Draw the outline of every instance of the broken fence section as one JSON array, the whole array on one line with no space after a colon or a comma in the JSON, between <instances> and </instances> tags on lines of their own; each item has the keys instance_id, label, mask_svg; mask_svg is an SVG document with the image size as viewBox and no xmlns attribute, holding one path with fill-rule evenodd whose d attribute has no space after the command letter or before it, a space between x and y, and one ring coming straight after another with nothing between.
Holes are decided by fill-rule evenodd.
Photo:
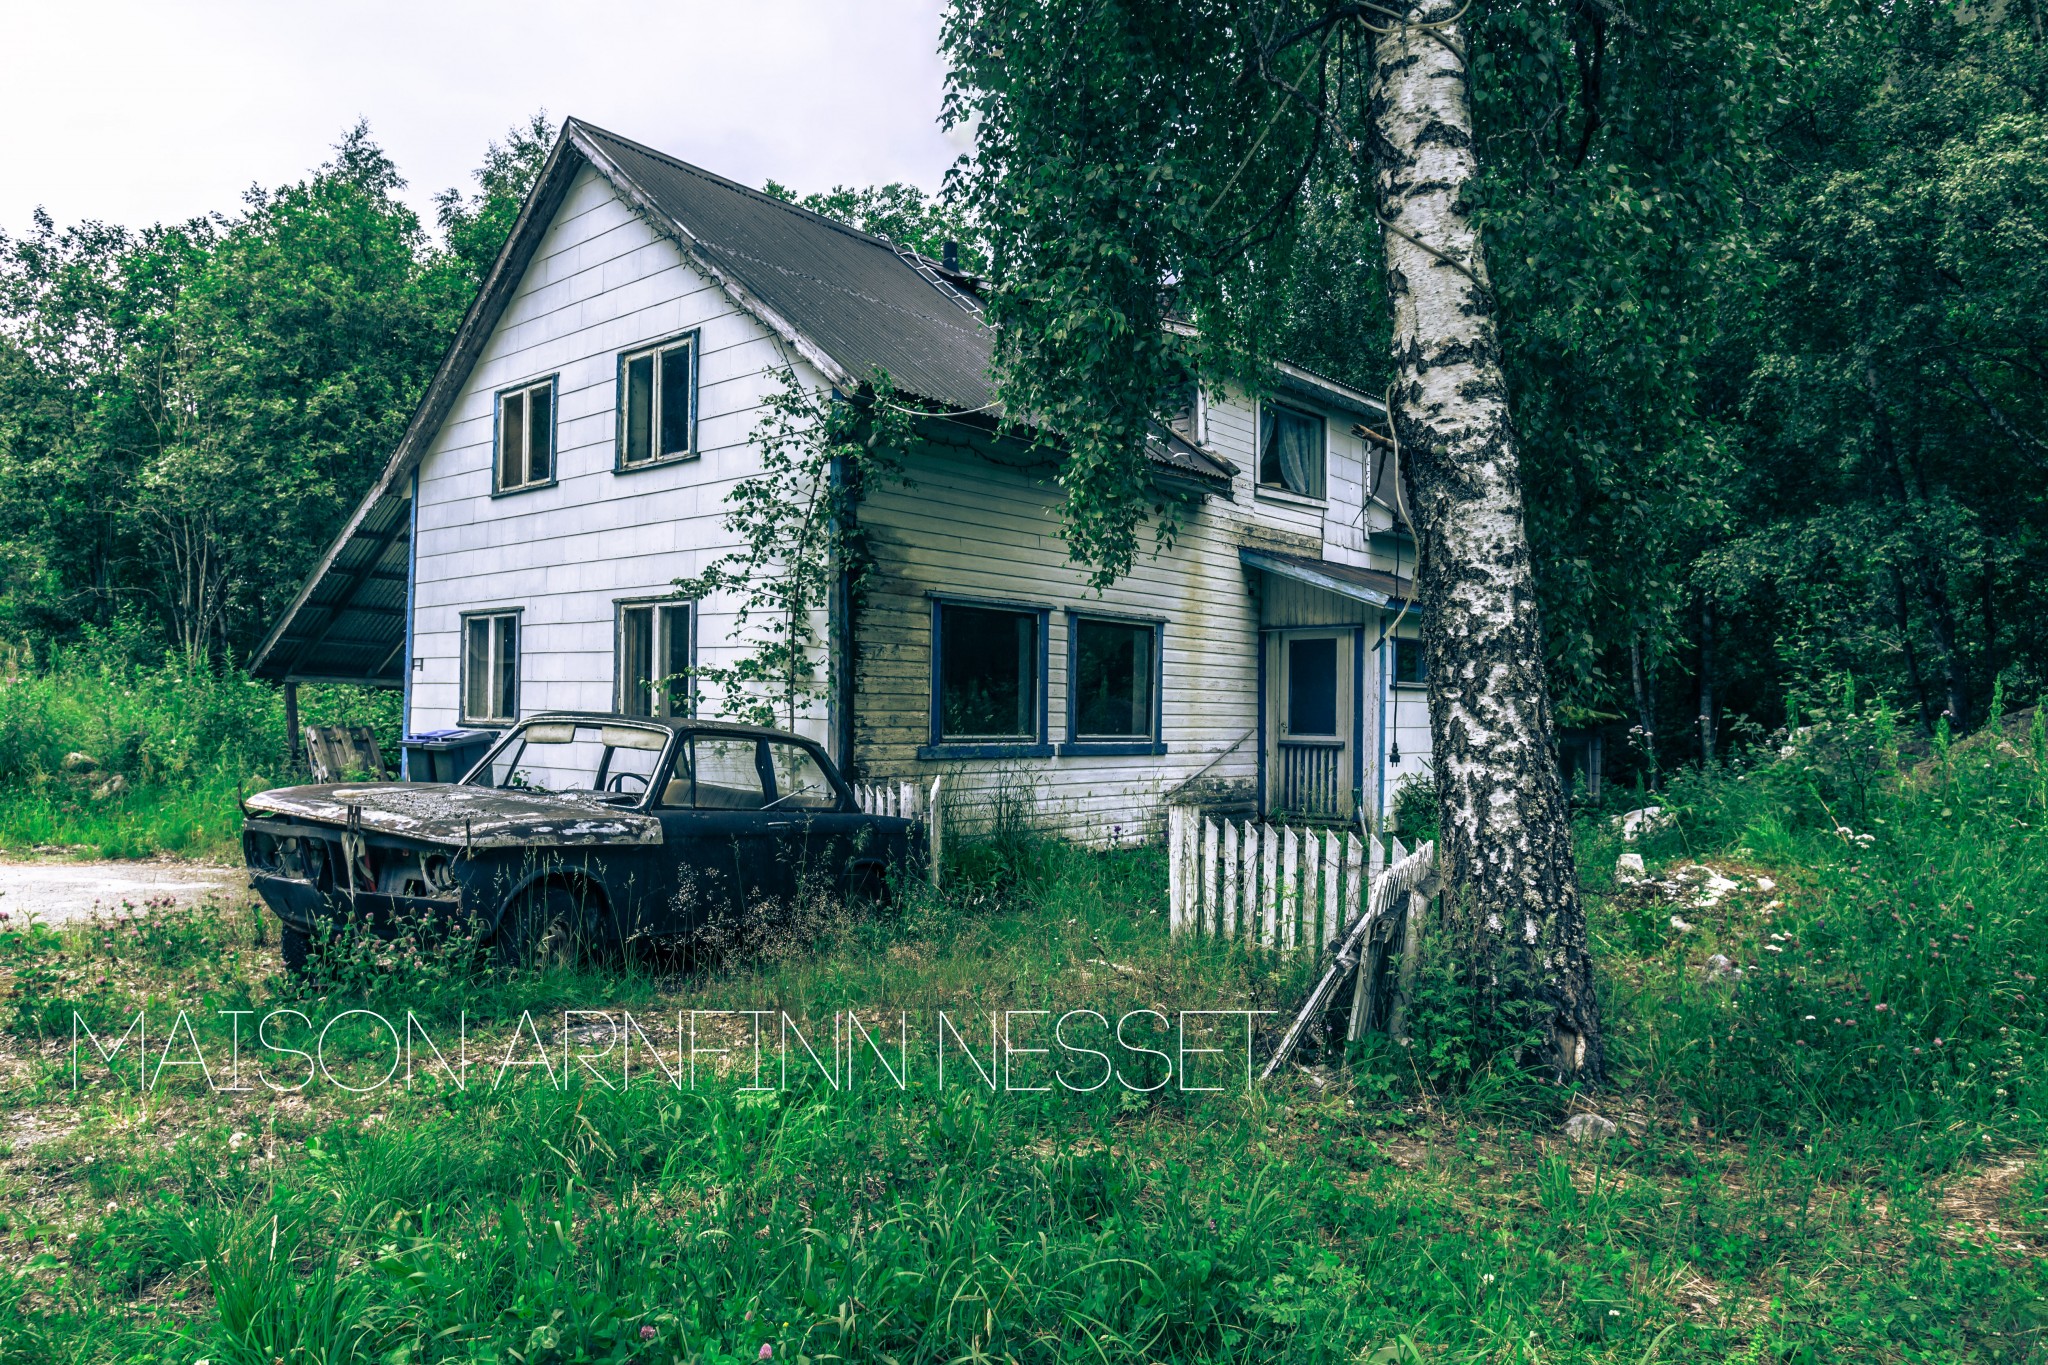
<instances>
[{"instance_id":1,"label":"broken fence section","mask_svg":"<svg viewBox=\"0 0 2048 1365\"><path fill-rule=\"evenodd\" d=\"M1283 952L1333 952L1348 927L1368 911L1370 890L1389 865L1409 857L1409 851L1395 838L1390 850L1376 837L1351 829L1289 827L1252 820L1220 820L1190 806L1168 806L1169 898L1170 931L1174 934L1203 934Z\"/></svg>"},{"instance_id":2,"label":"broken fence section","mask_svg":"<svg viewBox=\"0 0 2048 1365\"><path fill-rule=\"evenodd\" d=\"M909 819L925 825L930 885L940 885L944 832L942 791L943 775L933 778L927 791L922 791L914 782L856 782L851 785L859 808L866 814Z\"/></svg>"}]
</instances>

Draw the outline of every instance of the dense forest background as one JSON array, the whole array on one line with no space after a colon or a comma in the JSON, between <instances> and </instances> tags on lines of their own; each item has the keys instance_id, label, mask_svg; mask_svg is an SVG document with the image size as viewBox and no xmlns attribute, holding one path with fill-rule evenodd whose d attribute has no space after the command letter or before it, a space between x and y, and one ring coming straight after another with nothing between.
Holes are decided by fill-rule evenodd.
<instances>
[{"instance_id":1,"label":"dense forest background","mask_svg":"<svg viewBox=\"0 0 2048 1365\"><path fill-rule=\"evenodd\" d=\"M1667 767L1762 738L1848 672L1924 729L1975 724L1997 685L2030 699L2048 679L2048 137L2048 0L1876 4L1834 0L1495 0L1475 6L1473 70L1484 138L1484 221L1503 318L1557 698L1565 721L1632 727ZM0 241L0 646L21 670L68 641L112 630L163 654L232 670L257 642L390 452L553 139L540 116L487 149L471 189L440 194L431 226L396 197L404 182L365 126L347 130L328 161L298 184L250 192L238 211L169 226L37 223ZM1336 167L1298 218L1291 268L1259 308L1257 345L1375 391L1384 384L1387 322L1371 197L1349 167ZM887 185L808 195L808 205L929 250L955 238L979 261L974 223L954 202Z\"/></svg>"}]
</instances>

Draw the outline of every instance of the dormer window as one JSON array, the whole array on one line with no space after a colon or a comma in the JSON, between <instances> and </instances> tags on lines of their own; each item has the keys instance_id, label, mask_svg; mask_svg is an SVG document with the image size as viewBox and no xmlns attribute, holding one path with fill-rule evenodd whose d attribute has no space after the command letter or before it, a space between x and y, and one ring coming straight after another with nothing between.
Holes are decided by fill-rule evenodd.
<instances>
[{"instance_id":1,"label":"dormer window","mask_svg":"<svg viewBox=\"0 0 2048 1365\"><path fill-rule=\"evenodd\" d=\"M1172 417L1171 428L1178 435L1192 444L1202 445L1204 441L1204 403L1199 381L1190 381L1181 391L1181 400Z\"/></svg>"},{"instance_id":2,"label":"dormer window","mask_svg":"<svg viewBox=\"0 0 2048 1365\"><path fill-rule=\"evenodd\" d=\"M1261 407L1260 455L1258 469L1258 485L1320 500L1325 497L1326 427L1322 417L1270 402L1262 402Z\"/></svg>"},{"instance_id":3,"label":"dormer window","mask_svg":"<svg viewBox=\"0 0 2048 1365\"><path fill-rule=\"evenodd\" d=\"M692 334L624 355L620 362L620 427L619 466L626 469L695 455L696 337Z\"/></svg>"}]
</instances>

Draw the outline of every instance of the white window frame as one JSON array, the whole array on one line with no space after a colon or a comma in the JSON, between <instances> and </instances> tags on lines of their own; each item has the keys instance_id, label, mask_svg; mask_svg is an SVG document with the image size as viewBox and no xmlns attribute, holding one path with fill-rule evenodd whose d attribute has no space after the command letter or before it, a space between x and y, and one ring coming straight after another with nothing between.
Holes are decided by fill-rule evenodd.
<instances>
[{"instance_id":1,"label":"white window frame","mask_svg":"<svg viewBox=\"0 0 2048 1365\"><path fill-rule=\"evenodd\" d=\"M626 472L694 458L699 452L697 436L699 399L699 332L691 331L620 354L617 372L617 420L615 472ZM688 352L688 418L685 426L686 444L682 449L667 451L660 449L663 424L662 373L664 356L679 350ZM629 408L629 367L642 358L652 360L648 421L649 455L639 459L629 459L630 428L633 415Z\"/></svg>"},{"instance_id":2,"label":"white window frame","mask_svg":"<svg viewBox=\"0 0 2048 1365\"><path fill-rule=\"evenodd\" d=\"M459 652L460 718L465 725L508 726L518 721L521 697L519 672L523 661L522 610L518 608L502 608L462 613L460 617ZM509 622L512 639L510 684L511 714L498 714L495 710L480 714L471 710L471 685L472 679L470 641L472 623L488 622L485 667L487 677L486 698L493 708L504 696L505 634L504 624Z\"/></svg>"},{"instance_id":3,"label":"white window frame","mask_svg":"<svg viewBox=\"0 0 2048 1365\"><path fill-rule=\"evenodd\" d=\"M1330 421L1325 414L1298 405L1261 399L1256 406L1254 417L1252 472L1256 496L1326 505L1328 500L1331 458ZM1264 450L1269 409L1275 409L1315 421L1322 433L1321 450L1321 493L1301 493L1287 487L1284 482L1270 483L1263 480Z\"/></svg>"},{"instance_id":4,"label":"white window frame","mask_svg":"<svg viewBox=\"0 0 2048 1365\"><path fill-rule=\"evenodd\" d=\"M656 663L663 655L662 645L679 623L684 634L683 653L690 667L694 667L696 654L696 602L666 598L622 599L615 603L614 710L621 715L654 718L690 717L696 715L696 686L693 674L682 685L682 709L675 709L668 687L660 688L650 704L653 709L644 713L630 710L632 682L627 675L627 634L629 614L641 611L651 612L649 669L651 680Z\"/></svg>"},{"instance_id":5,"label":"white window frame","mask_svg":"<svg viewBox=\"0 0 2048 1365\"><path fill-rule=\"evenodd\" d=\"M492 455L493 496L526 491L553 485L557 477L557 454L556 431L559 409L556 375L498 390L494 396ZM545 390L550 401L546 435L546 475L541 478L532 478L531 395ZM504 448L507 426L505 419L507 403L517 400L521 405L521 429L526 448L520 454L520 467L525 477L514 483L505 483L506 452Z\"/></svg>"}]
</instances>

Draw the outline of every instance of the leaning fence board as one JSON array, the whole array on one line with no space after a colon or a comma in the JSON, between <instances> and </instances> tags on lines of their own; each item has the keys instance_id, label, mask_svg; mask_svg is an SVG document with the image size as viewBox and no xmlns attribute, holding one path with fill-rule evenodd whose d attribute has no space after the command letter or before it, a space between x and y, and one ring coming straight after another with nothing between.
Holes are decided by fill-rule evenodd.
<instances>
[{"instance_id":1,"label":"leaning fence board","mask_svg":"<svg viewBox=\"0 0 2048 1365\"><path fill-rule=\"evenodd\" d=\"M1235 936L1240 875L1239 829L1237 824L1226 820L1224 825L1223 844L1223 885L1219 934L1227 940Z\"/></svg>"},{"instance_id":2,"label":"leaning fence board","mask_svg":"<svg viewBox=\"0 0 2048 1365\"><path fill-rule=\"evenodd\" d=\"M1203 832L1202 907L1201 930L1213 936L1216 931L1216 910L1219 891L1219 877L1218 858L1220 838L1218 826L1214 820L1205 816L1202 821Z\"/></svg>"}]
</instances>

